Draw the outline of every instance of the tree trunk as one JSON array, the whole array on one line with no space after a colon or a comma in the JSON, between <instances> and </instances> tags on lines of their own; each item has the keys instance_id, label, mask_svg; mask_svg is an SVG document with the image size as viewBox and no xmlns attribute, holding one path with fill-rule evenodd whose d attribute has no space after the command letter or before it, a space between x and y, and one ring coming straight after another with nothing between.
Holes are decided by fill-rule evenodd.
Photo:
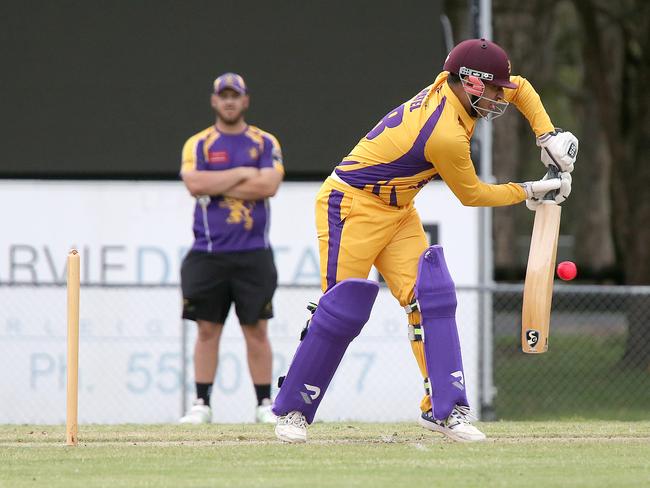
<instances>
[{"instance_id":1,"label":"tree trunk","mask_svg":"<svg viewBox=\"0 0 650 488\"><path fill-rule=\"evenodd\" d=\"M600 279L614 276L615 254L612 234L610 184L611 158L595 105L591 101L593 93L581 99L583 124L579 136L581 141L579 157L573 176L575 183L571 197L565 210L573 213L575 226L574 258L580 267L580 276L584 279Z\"/></svg>"},{"instance_id":2,"label":"tree trunk","mask_svg":"<svg viewBox=\"0 0 650 488\"><path fill-rule=\"evenodd\" d=\"M627 103L623 121L631 150L629 166L633 170L625 176L622 185L629 194L630 203L629 225L627 239L622 245L625 267L626 281L631 284L650 284L650 163L648 159L650 148L650 102L647 89L650 78L650 9L645 1L635 12L635 25L626 27L627 36L624 79L627 83L622 88L625 92ZM623 361L624 365L650 371L650 294L631 296L628 301L628 320L629 334Z\"/></svg>"},{"instance_id":3,"label":"tree trunk","mask_svg":"<svg viewBox=\"0 0 650 488\"><path fill-rule=\"evenodd\" d=\"M597 6L593 0L574 0L585 31L584 47L586 80L592 81L597 94L593 99L598 108L599 118L606 135L610 154L613 162L612 179L612 198L614 214L614 236L618 252L625 274L625 282L629 284L650 284L650 169L646 160L650 144L650 101L646 90L650 79L650 8L645 0L630 0L612 5L608 3ZM622 362L625 366L646 369L650 368L650 295L634 295L627 299L628 338ZM612 44L604 41L613 32L621 41L622 49L612 54L604 48Z\"/></svg>"},{"instance_id":4,"label":"tree trunk","mask_svg":"<svg viewBox=\"0 0 650 488\"><path fill-rule=\"evenodd\" d=\"M494 23L495 41L505 49L509 56L514 74L529 76L534 73L537 78L534 82L543 82L547 71L548 61L544 56L531 56L530 52L535 52L539 41L547 34L550 22L550 15L541 7L542 1L529 2L526 8L522 8L519 2L512 0L499 0L494 3ZM493 124L493 172L497 183L526 180L525 162L529 159L530 151L535 148L534 142L535 138L527 122L513 106ZM520 214L529 212L521 205L495 208L493 212L493 232L495 272L498 279L517 280L522 278L526 255L522 256L517 252L518 237L521 233L518 228L518 220L523 220ZM540 162L537 170L538 177L542 176L544 170Z\"/></svg>"},{"instance_id":5,"label":"tree trunk","mask_svg":"<svg viewBox=\"0 0 650 488\"><path fill-rule=\"evenodd\" d=\"M493 209L493 218L494 265L499 279L518 279L517 272L519 265L516 249L517 242L516 221L516 212L522 211L519 207L508 206ZM517 181L517 176L519 164L519 148L518 127L521 123L519 115L511 110L499 119L499 125L495 124L493 146L493 171L497 182Z\"/></svg>"}]
</instances>

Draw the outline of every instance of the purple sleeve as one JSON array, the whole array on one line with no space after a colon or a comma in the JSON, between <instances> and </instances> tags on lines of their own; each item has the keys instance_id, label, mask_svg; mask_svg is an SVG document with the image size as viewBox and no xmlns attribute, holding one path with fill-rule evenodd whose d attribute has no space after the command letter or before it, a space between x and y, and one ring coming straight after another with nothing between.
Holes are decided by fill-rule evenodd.
<instances>
[{"instance_id":1,"label":"purple sleeve","mask_svg":"<svg viewBox=\"0 0 650 488\"><path fill-rule=\"evenodd\" d=\"M262 152L259 159L259 168L273 168L273 160L272 156L273 146L273 142L268 136L264 135L263 138L264 143Z\"/></svg>"},{"instance_id":2,"label":"purple sleeve","mask_svg":"<svg viewBox=\"0 0 650 488\"><path fill-rule=\"evenodd\" d=\"M260 156L259 163L259 168L278 168L282 168L282 155L280 145L274 137L265 134L263 135L264 145L263 150Z\"/></svg>"}]
</instances>

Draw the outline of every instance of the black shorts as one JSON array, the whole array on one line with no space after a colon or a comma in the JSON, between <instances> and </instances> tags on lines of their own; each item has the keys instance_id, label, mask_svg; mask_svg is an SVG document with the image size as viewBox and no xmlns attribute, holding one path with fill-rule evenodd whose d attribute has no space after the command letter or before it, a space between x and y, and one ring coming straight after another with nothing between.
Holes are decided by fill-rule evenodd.
<instances>
[{"instance_id":1,"label":"black shorts","mask_svg":"<svg viewBox=\"0 0 650 488\"><path fill-rule=\"evenodd\" d=\"M190 251L183 261L181 268L181 283L183 298L183 318L190 320L203 320L224 324L231 305L235 302L235 310L241 325L254 325L261 319L268 319L273 317L272 299L277 285L277 274L271 248L249 251L217 253L210 253L198 251Z\"/></svg>"}]
</instances>

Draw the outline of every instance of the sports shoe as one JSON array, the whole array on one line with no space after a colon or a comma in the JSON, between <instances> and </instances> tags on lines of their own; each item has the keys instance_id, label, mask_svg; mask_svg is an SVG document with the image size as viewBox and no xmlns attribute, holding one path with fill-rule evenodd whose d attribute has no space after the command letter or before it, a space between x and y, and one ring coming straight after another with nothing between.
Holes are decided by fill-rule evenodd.
<instances>
[{"instance_id":1,"label":"sports shoe","mask_svg":"<svg viewBox=\"0 0 650 488\"><path fill-rule=\"evenodd\" d=\"M278 417L275 429L275 433L277 438L282 441L292 443L299 443L306 442L307 438L307 423L303 414L298 411L292 411L285 415Z\"/></svg>"},{"instance_id":2,"label":"sports shoe","mask_svg":"<svg viewBox=\"0 0 650 488\"><path fill-rule=\"evenodd\" d=\"M210 406L205 405L203 399L199 398L194 401L193 405L187 413L178 421L182 424L196 424L194 425L210 423L212 418L212 414Z\"/></svg>"},{"instance_id":3,"label":"sports shoe","mask_svg":"<svg viewBox=\"0 0 650 488\"><path fill-rule=\"evenodd\" d=\"M272 411L272 403L270 399L263 399L261 405L257 406L255 414L255 419L256 423L265 423L269 424L276 423L277 418Z\"/></svg>"},{"instance_id":4,"label":"sports shoe","mask_svg":"<svg viewBox=\"0 0 650 488\"><path fill-rule=\"evenodd\" d=\"M421 426L429 430L441 433L453 440L461 442L473 442L484 441L487 437L470 422L474 418L470 413L469 407L465 406L456 405L447 419L443 420L438 420L434 419L432 410L424 411L418 421Z\"/></svg>"}]
</instances>

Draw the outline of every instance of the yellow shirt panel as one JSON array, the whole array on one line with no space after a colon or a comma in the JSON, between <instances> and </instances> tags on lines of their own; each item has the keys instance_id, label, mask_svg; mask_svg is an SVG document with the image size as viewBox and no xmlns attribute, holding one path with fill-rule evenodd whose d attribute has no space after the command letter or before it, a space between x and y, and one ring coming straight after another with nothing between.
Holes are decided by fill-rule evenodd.
<instances>
[{"instance_id":1,"label":"yellow shirt panel","mask_svg":"<svg viewBox=\"0 0 650 488\"><path fill-rule=\"evenodd\" d=\"M434 177L435 171L434 166L424 157L424 144L435 127L438 118L443 109L433 103L424 104L431 91L432 85L424 89L414 97L400 105L386 115L352 150L335 169L337 176L353 187L374 193L386 203L393 206L402 206L410 202L424 185Z\"/></svg>"},{"instance_id":2,"label":"yellow shirt panel","mask_svg":"<svg viewBox=\"0 0 650 488\"><path fill-rule=\"evenodd\" d=\"M197 146L200 141L208 137L211 133L215 132L213 127L209 127L194 135L189 138L184 145L182 151L181 173L197 169L197 161L196 154Z\"/></svg>"},{"instance_id":3,"label":"yellow shirt panel","mask_svg":"<svg viewBox=\"0 0 650 488\"><path fill-rule=\"evenodd\" d=\"M466 112L461 103L446 82L448 74L444 71L436 79L433 84L425 88L414 97L388 113L354 148L335 169L335 174L344 182L354 187L378 195L387 205L400 206L408 204L425 184L438 175L442 178L464 205L498 206L519 203L525 199L525 191L517 184L492 185L481 182L477 176L470 157L469 142L474 129L475 120ZM527 96L531 93L525 88L514 98L531 113L534 99ZM541 127L541 122L535 121Z\"/></svg>"},{"instance_id":4,"label":"yellow shirt panel","mask_svg":"<svg viewBox=\"0 0 650 488\"><path fill-rule=\"evenodd\" d=\"M495 185L482 182L477 175L470 154L470 139L474 129L474 122L446 82L439 87L440 96L445 97L449 102L434 132L427 142L425 153L428 160L433 161L437 173L462 203L468 206L499 206L517 204L525 199L525 192L519 185L512 183Z\"/></svg>"},{"instance_id":5,"label":"yellow shirt panel","mask_svg":"<svg viewBox=\"0 0 650 488\"><path fill-rule=\"evenodd\" d=\"M277 138L272 134L254 126L250 126L250 129L257 131L260 135L264 142L265 148L268 144L270 147L271 155L273 163L273 168L279 172L284 176L285 172L281 147L279 142Z\"/></svg>"}]
</instances>

